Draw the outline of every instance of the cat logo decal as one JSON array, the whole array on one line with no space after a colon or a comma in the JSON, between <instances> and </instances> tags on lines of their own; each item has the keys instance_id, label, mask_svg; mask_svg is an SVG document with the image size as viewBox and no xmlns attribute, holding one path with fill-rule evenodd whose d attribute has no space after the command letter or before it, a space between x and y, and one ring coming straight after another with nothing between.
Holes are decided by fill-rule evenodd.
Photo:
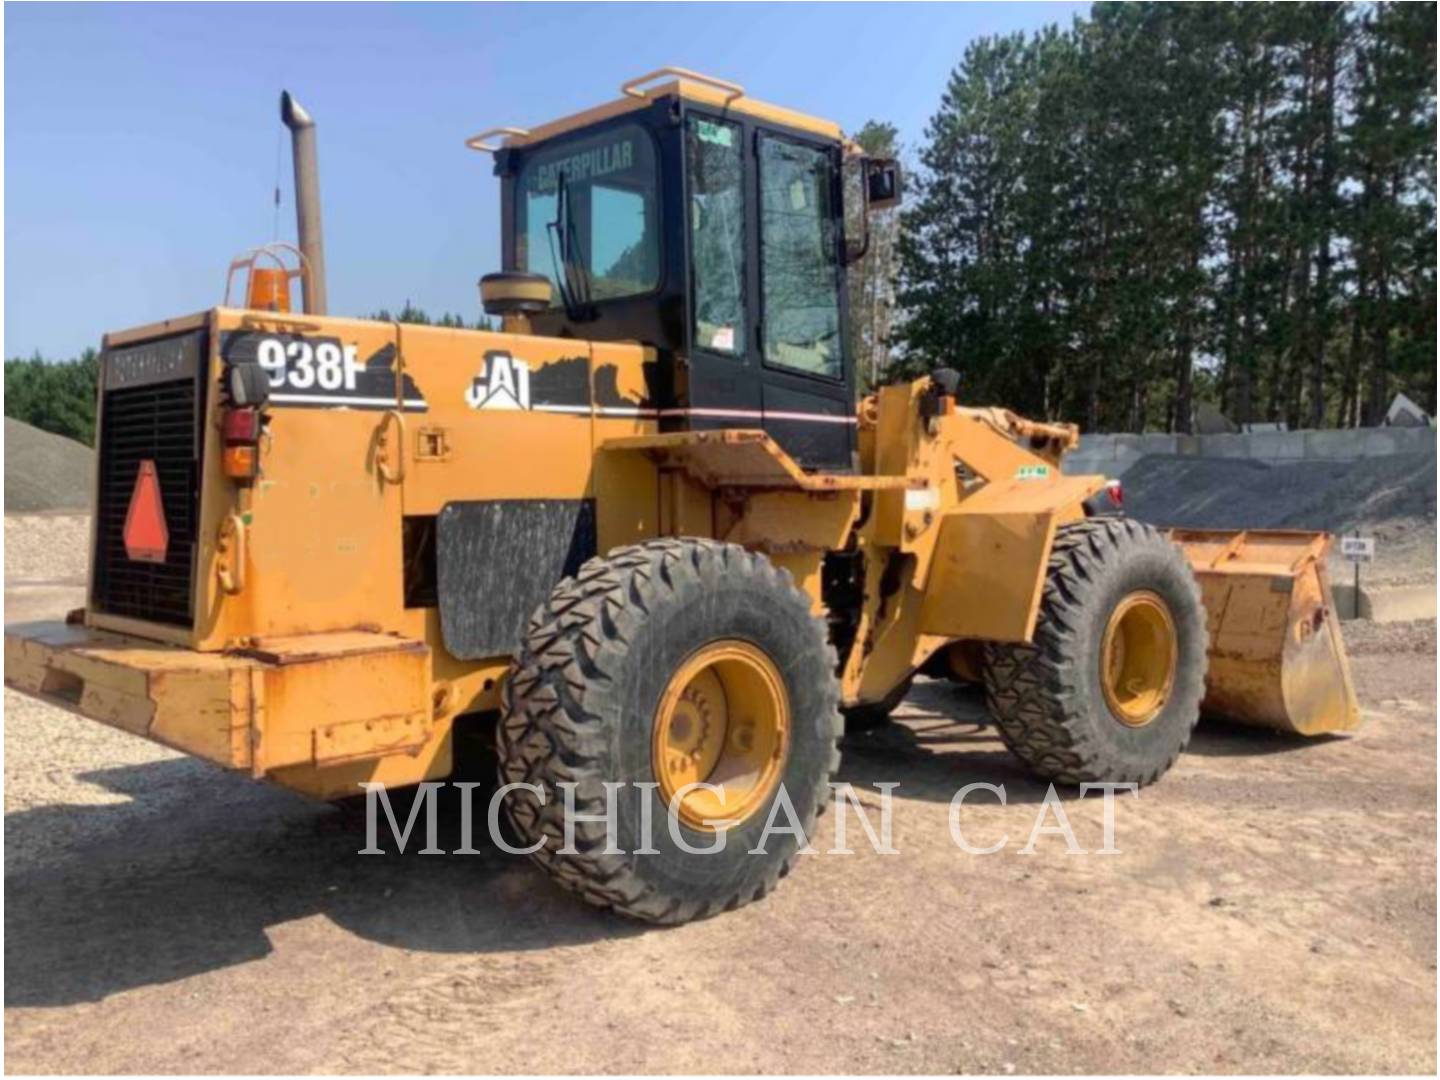
<instances>
[{"instance_id":1,"label":"cat logo decal","mask_svg":"<svg viewBox=\"0 0 1440 1080\"><path fill-rule=\"evenodd\" d=\"M482 371L475 376L465 394L466 403L474 410L527 410L531 409L530 394L530 369L528 364L502 351L486 352Z\"/></svg>"}]
</instances>

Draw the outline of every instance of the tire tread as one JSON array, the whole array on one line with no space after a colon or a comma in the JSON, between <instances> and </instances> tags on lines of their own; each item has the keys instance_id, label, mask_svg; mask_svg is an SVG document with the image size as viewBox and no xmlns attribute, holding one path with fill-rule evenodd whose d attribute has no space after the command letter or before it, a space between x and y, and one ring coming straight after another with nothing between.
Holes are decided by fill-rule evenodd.
<instances>
[{"instance_id":1,"label":"tire tread","mask_svg":"<svg viewBox=\"0 0 1440 1080\"><path fill-rule=\"evenodd\" d=\"M1097 518L1062 526L1054 539L1032 644L988 643L985 650L985 686L989 709L1003 742L1039 776L1071 785L1100 781L1151 783L1170 769L1188 744L1198 713L1198 701L1180 740L1166 756L1143 767L1116 765L1096 738L1087 714L1094 706L1077 660L1087 606L1104 570L1147 546L1164 545L1168 557L1184 563L1179 551L1152 526L1127 518ZM1185 565L1184 572L1195 609L1203 611L1199 587ZM1204 678L1204 626L1201 618L1198 682Z\"/></svg>"},{"instance_id":2,"label":"tire tread","mask_svg":"<svg viewBox=\"0 0 1440 1080\"><path fill-rule=\"evenodd\" d=\"M548 793L544 805L524 790L508 793L505 814L527 846L544 836L547 842L529 856L557 883L592 903L647 922L680 923L732 909L764 896L788 870L796 852L773 862L759 886L746 885L728 893L696 900L664 896L636 870L635 855L604 853L605 831L599 823L578 823L573 854L563 854L563 802L557 784L576 781L576 809L584 813L600 813L605 806L603 761L609 736L610 693L640 620L716 576L748 575L803 604L815 638L806 646L824 651L826 673L837 665L822 622L809 614L808 600L796 589L789 574L762 556L733 544L698 538L662 538L624 547L587 561L573 578L564 579L533 615L503 690L502 720L497 729L500 783L535 783ZM842 732L837 685L832 675L822 695L832 722L827 760L808 801L815 811L802 823L807 835L828 801L829 781L839 766L838 740Z\"/></svg>"}]
</instances>

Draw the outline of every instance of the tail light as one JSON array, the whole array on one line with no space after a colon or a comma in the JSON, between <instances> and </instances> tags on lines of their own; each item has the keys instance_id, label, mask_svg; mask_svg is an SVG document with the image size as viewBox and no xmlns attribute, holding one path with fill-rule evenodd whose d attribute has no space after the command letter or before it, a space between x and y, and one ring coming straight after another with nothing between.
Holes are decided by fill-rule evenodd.
<instances>
[{"instance_id":1,"label":"tail light","mask_svg":"<svg viewBox=\"0 0 1440 1080\"><path fill-rule=\"evenodd\" d=\"M224 415L222 429L226 445L254 445L258 443L261 431L260 414L258 409L253 407L229 408Z\"/></svg>"},{"instance_id":2,"label":"tail light","mask_svg":"<svg viewBox=\"0 0 1440 1080\"><path fill-rule=\"evenodd\" d=\"M258 446L262 428L262 419L259 407L229 407L222 417L222 433L225 446L222 457L225 476L237 480L253 480L258 474Z\"/></svg>"},{"instance_id":3,"label":"tail light","mask_svg":"<svg viewBox=\"0 0 1440 1080\"><path fill-rule=\"evenodd\" d=\"M1106 483L1106 492L1113 505L1117 508L1123 508L1124 503L1123 488L1120 479L1109 479Z\"/></svg>"},{"instance_id":4,"label":"tail light","mask_svg":"<svg viewBox=\"0 0 1440 1080\"><path fill-rule=\"evenodd\" d=\"M268 375L257 363L232 363L226 368L224 384L226 406L222 414L221 424L224 447L222 456L223 470L227 477L241 481L252 481L259 473L259 445L264 423L262 409L269 396Z\"/></svg>"}]
</instances>

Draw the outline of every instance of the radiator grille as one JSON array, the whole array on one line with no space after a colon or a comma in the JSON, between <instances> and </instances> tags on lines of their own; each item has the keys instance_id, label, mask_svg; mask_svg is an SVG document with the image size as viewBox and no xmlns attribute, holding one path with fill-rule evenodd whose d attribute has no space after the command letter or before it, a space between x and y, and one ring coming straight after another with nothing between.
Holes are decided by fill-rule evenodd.
<instances>
[{"instance_id":1,"label":"radiator grille","mask_svg":"<svg viewBox=\"0 0 1440 1080\"><path fill-rule=\"evenodd\" d=\"M149 621L187 626L193 623L192 586L199 508L198 418L201 414L197 378L187 378L109 389L103 399L99 445L99 487L93 603L98 611ZM169 537L165 563L132 561L127 555L123 535L127 512L142 460L155 462Z\"/></svg>"}]
</instances>

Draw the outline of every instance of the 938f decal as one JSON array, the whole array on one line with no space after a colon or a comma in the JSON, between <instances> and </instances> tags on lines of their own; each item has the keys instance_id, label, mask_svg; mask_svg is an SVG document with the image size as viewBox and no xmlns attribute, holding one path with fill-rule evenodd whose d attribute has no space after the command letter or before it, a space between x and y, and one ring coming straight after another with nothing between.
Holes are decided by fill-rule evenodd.
<instances>
[{"instance_id":1,"label":"938f decal","mask_svg":"<svg viewBox=\"0 0 1440 1080\"><path fill-rule=\"evenodd\" d=\"M325 340L314 344L302 338L286 342L276 338L264 338L257 346L257 363L269 375L272 391L345 390L354 393L364 369L358 361L358 347L352 344L342 345L337 341Z\"/></svg>"},{"instance_id":2,"label":"938f decal","mask_svg":"<svg viewBox=\"0 0 1440 1080\"><path fill-rule=\"evenodd\" d=\"M284 407L342 407L383 410L397 407L394 345L387 343L362 361L357 345L332 336L262 333L235 330L222 338L222 355L227 363L255 363L266 373L270 388L269 404ZM424 411L428 407L422 393L408 374L403 376L402 407L407 411Z\"/></svg>"}]
</instances>

